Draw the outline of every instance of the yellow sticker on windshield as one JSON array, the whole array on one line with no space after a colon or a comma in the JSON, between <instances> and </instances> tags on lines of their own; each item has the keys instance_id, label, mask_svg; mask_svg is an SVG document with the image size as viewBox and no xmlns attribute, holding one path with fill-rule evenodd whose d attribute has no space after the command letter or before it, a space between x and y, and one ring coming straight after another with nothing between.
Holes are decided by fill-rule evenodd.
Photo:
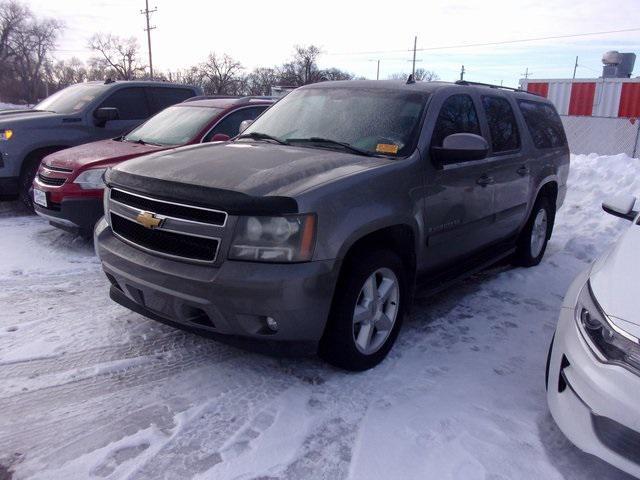
<instances>
[{"instance_id":1,"label":"yellow sticker on windshield","mask_svg":"<svg viewBox=\"0 0 640 480\"><path fill-rule=\"evenodd\" d=\"M398 146L394 144L377 144L376 148L376 152L386 154L397 154L398 150Z\"/></svg>"}]
</instances>

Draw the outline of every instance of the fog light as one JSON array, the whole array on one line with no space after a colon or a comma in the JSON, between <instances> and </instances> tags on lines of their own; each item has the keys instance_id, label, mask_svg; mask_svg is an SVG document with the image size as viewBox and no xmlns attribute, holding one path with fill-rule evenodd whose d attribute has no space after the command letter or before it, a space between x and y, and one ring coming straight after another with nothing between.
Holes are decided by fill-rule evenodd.
<instances>
[{"instance_id":1,"label":"fog light","mask_svg":"<svg viewBox=\"0 0 640 480\"><path fill-rule=\"evenodd\" d=\"M266 322L268 327L271 331L276 332L278 329L278 325L276 320L271 317L266 317Z\"/></svg>"}]
</instances>

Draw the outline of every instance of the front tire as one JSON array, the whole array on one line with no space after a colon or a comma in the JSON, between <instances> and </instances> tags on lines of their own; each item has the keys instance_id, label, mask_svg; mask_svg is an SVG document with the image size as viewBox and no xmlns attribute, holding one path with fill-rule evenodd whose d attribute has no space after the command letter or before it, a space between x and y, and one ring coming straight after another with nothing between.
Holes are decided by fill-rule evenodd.
<instances>
[{"instance_id":1,"label":"front tire","mask_svg":"<svg viewBox=\"0 0 640 480\"><path fill-rule=\"evenodd\" d=\"M537 266L541 261L545 253L548 241L551 236L555 214L555 209L547 196L541 196L535 203L528 221L518 240L515 257L515 263L520 266L527 267Z\"/></svg>"},{"instance_id":2,"label":"front tire","mask_svg":"<svg viewBox=\"0 0 640 480\"><path fill-rule=\"evenodd\" d=\"M34 211L33 200L30 191L34 180L38 171L43 156L34 157L26 161L22 169L19 179L19 199L30 211Z\"/></svg>"},{"instance_id":3,"label":"front tire","mask_svg":"<svg viewBox=\"0 0 640 480\"><path fill-rule=\"evenodd\" d=\"M330 364L347 370L360 371L369 369L377 365L385 358L396 340L406 308L407 296L406 270L400 257L392 251L373 249L368 249L347 260L337 287L328 324L319 346L319 355Z\"/></svg>"}]
</instances>

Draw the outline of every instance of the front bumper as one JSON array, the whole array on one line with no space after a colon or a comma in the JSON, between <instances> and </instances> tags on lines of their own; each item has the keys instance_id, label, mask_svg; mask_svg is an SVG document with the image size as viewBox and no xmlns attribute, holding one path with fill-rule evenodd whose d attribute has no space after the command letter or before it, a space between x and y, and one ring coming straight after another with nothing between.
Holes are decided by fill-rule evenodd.
<instances>
[{"instance_id":1,"label":"front bumper","mask_svg":"<svg viewBox=\"0 0 640 480\"><path fill-rule=\"evenodd\" d=\"M135 310L151 318L177 324L199 332L286 341L318 341L322 336L330 308L337 277L336 261L324 261L294 264L275 264L229 261L222 262L219 267L187 263L156 256L129 245L116 238L104 220L100 220L93 235L96 249L104 270L112 284L111 298L130 308L133 301L136 305ZM274 319L278 326L277 331L268 328L267 317Z\"/></svg>"},{"instance_id":2,"label":"front bumper","mask_svg":"<svg viewBox=\"0 0 640 480\"><path fill-rule=\"evenodd\" d=\"M90 233L94 228L97 222L103 214L104 210L102 199L96 198L71 198L64 199L59 203L50 203L50 208L45 208L34 203L35 212L55 226L76 233Z\"/></svg>"},{"instance_id":3,"label":"front bumper","mask_svg":"<svg viewBox=\"0 0 640 480\"><path fill-rule=\"evenodd\" d=\"M561 312L551 353L547 397L549 408L556 423L568 439L582 450L598 457L634 476L640 477L640 377L620 366L603 363L594 356L579 330L575 320L573 304L588 276L584 273L571 285Z\"/></svg>"}]
</instances>

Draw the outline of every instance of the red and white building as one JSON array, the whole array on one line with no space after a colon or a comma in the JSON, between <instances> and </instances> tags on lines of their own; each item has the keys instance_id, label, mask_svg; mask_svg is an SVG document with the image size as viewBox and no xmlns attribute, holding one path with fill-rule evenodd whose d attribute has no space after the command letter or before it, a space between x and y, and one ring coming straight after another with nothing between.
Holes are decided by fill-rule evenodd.
<instances>
[{"instance_id":1,"label":"red and white building","mask_svg":"<svg viewBox=\"0 0 640 480\"><path fill-rule=\"evenodd\" d=\"M546 97L554 103L560 115L579 116L609 117L640 118L640 78L600 78L596 79L529 79L521 80L521 88L528 91Z\"/></svg>"}]
</instances>

